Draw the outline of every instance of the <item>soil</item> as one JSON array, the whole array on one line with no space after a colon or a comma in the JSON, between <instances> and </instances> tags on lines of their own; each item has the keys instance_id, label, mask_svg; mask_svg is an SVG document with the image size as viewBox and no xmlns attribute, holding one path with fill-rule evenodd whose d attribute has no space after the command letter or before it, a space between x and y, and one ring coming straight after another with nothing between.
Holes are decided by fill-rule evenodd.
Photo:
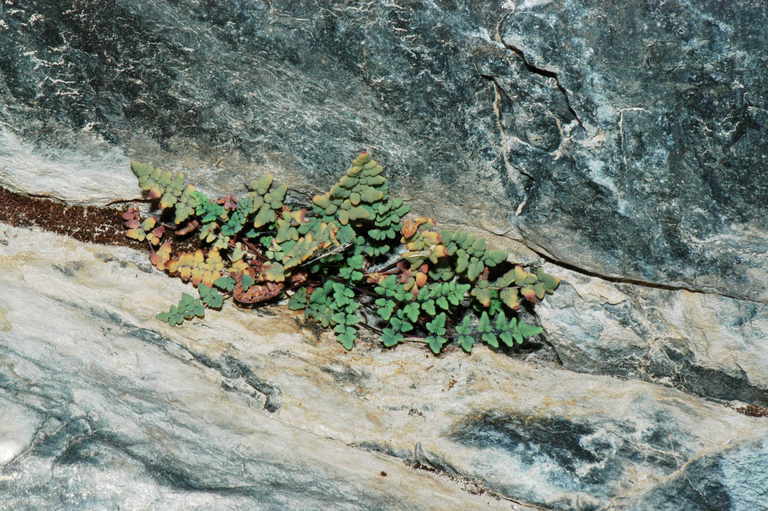
<instances>
[{"instance_id":1,"label":"soil","mask_svg":"<svg viewBox=\"0 0 768 511\"><path fill-rule=\"evenodd\" d=\"M140 250L151 251L148 241L139 241L126 237L121 214L132 204L128 201L121 208L72 205L51 198L30 196L16 193L0 187L0 222L18 227L35 227L71 237L79 241L99 244L124 246ZM193 236L173 239L175 248L188 250L198 248L199 244Z\"/></svg>"},{"instance_id":2,"label":"soil","mask_svg":"<svg viewBox=\"0 0 768 511\"><path fill-rule=\"evenodd\" d=\"M49 198L33 197L16 193L0 188L0 222L19 227L37 227L47 231L70 236L80 241L110 245L119 245L148 251L147 243L127 238L120 216L123 210L105 207L69 205Z\"/></svg>"}]
</instances>

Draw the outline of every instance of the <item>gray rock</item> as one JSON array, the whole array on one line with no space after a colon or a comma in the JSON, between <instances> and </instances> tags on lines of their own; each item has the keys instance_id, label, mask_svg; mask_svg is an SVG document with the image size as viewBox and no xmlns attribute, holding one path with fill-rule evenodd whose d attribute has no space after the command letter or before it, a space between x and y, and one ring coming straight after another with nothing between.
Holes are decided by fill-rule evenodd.
<instances>
[{"instance_id":1,"label":"gray rock","mask_svg":"<svg viewBox=\"0 0 768 511\"><path fill-rule=\"evenodd\" d=\"M78 147L72 148L34 145L20 138L8 129L0 127L0 186L15 192L54 198L72 204L85 204L104 205L114 200L139 198L140 194L136 187L136 180L129 169L129 161L121 149L105 143L101 137L92 133L84 132L78 135Z\"/></svg>"},{"instance_id":2,"label":"gray rock","mask_svg":"<svg viewBox=\"0 0 768 511\"><path fill-rule=\"evenodd\" d=\"M768 405L765 338L768 327L768 252L765 46L768 9L762 2L549 0L346 2L271 2L228 0L212 6L192 0L170 2L5 0L0 10L0 186L75 203L102 204L138 195L126 163L132 158L187 172L195 183L217 193L237 192L254 176L270 171L289 183L296 198L331 183L359 149L370 149L384 163L399 193L442 222L482 232L526 263L544 258L566 282L536 310L546 337L565 368L555 369L534 352L526 363L483 350L434 358L411 346L383 352L365 343L351 354L298 328L285 309L266 316L229 308L178 330L152 319L186 287L159 277L139 255L127 250L90 247L45 234L0 228L0 407L10 419L0 425L0 509L74 508L445 509L552 507L558 509L759 509L766 485L765 419L743 417L721 403L729 401Z\"/></svg>"},{"instance_id":3,"label":"gray rock","mask_svg":"<svg viewBox=\"0 0 768 511\"><path fill-rule=\"evenodd\" d=\"M765 253L768 225L761 208L768 200L765 133L768 85L762 53L768 42L764 27L768 11L763 2L674 1L637 3L567 1L423 2L295 2L225 1L214 7L191 0L146 4L134 1L52 3L44 0L10 0L3 5L0 35L0 120L21 140L53 156L80 146L84 129L119 147L125 155L196 173L198 183L229 192L257 173L273 169L302 186L326 187L359 149L372 148L424 212L476 227L493 224L559 261L606 275L693 289L767 302L768 290ZM12 175L19 158L6 155L0 163Z\"/></svg>"},{"instance_id":4,"label":"gray rock","mask_svg":"<svg viewBox=\"0 0 768 511\"><path fill-rule=\"evenodd\" d=\"M768 443L764 440L745 442L719 453L694 460L667 483L649 492L631 503L631 508L637 511L691 509L722 509L745 510L766 509L765 498L768 483L766 461L768 457Z\"/></svg>"},{"instance_id":5,"label":"gray rock","mask_svg":"<svg viewBox=\"0 0 768 511\"><path fill-rule=\"evenodd\" d=\"M670 2L625 3L568 1L563 3L545 2L510 13L499 26L500 40L527 63L524 69L497 78L514 102L508 108L509 124L519 119L518 111L533 110L553 128L570 123L571 131L562 130L558 150L517 143L509 156L534 177L527 212L517 220L526 237L560 261L612 276L708 291L766 302L766 219L760 211L768 196L766 165L766 96L768 77L759 63L768 39L760 26L768 16L765 4L749 2L725 7L718 1L692 2L682 0ZM570 117L549 104L524 95L529 81L549 80L552 98L561 98L570 108ZM510 134L525 141L522 127Z\"/></svg>"}]
</instances>

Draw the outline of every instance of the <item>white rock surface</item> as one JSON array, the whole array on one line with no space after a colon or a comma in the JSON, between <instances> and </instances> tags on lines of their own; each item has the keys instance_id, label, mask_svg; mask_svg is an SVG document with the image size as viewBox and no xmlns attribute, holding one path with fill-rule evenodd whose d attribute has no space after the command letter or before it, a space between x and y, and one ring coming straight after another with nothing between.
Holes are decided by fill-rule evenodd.
<instances>
[{"instance_id":1,"label":"white rock surface","mask_svg":"<svg viewBox=\"0 0 768 511\"><path fill-rule=\"evenodd\" d=\"M120 148L108 144L97 135L86 130L78 134L77 149L53 147L49 145L37 146L16 136L12 131L0 126L0 186L12 191L55 198L74 204L103 205L113 201L139 197L135 178L129 169L129 159Z\"/></svg>"},{"instance_id":2,"label":"white rock surface","mask_svg":"<svg viewBox=\"0 0 768 511\"><path fill-rule=\"evenodd\" d=\"M253 509L521 509L537 505L576 510L611 503L616 509L650 491L664 495L665 484L683 473L689 461L766 439L768 423L663 386L531 365L481 348L469 356L456 350L437 358L415 345L385 351L364 342L349 354L324 334L319 339L298 325L296 316L280 306L251 312L227 304L221 312L208 311L205 319L172 329L153 316L176 300L186 286L153 270L141 253L121 248L88 245L47 233L2 226L0 232L0 407L12 412L1 437L6 460L0 466L0 509L40 509L60 502L69 509L192 509L238 507Z\"/></svg>"},{"instance_id":3,"label":"white rock surface","mask_svg":"<svg viewBox=\"0 0 768 511\"><path fill-rule=\"evenodd\" d=\"M736 400L768 407L768 323L768 305L711 294L609 282L550 265L547 270L565 279L559 289L536 309L549 341L553 344L565 366L577 371L630 375L656 380L705 396L726 400Z\"/></svg>"}]
</instances>

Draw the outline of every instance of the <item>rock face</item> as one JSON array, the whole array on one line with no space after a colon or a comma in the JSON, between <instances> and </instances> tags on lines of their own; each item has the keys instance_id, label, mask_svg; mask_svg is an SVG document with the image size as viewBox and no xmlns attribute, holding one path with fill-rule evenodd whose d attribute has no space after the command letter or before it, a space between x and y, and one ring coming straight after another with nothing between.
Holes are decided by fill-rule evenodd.
<instances>
[{"instance_id":1,"label":"rock face","mask_svg":"<svg viewBox=\"0 0 768 511\"><path fill-rule=\"evenodd\" d=\"M0 403L4 418L0 436L0 510L45 509L56 505L68 509L221 509L229 507L255 509L444 509L509 508L497 499L465 492L448 479L409 469L401 460L351 445L354 439L377 437L358 434L372 423L384 429L373 413L354 406L346 419L338 416L333 400L354 402L362 398L346 386L343 367L330 364L340 353L334 347L325 362L307 360L290 346L307 343L290 318L275 319L229 310L235 319L195 330L194 338L182 339L177 331L159 331L151 312L181 288L149 269L142 255L129 250L86 246L51 234L4 228L0 256L2 297L0 301ZM292 378L288 366L301 372L316 363L301 392L283 386ZM311 417L319 411L329 423ZM349 369L351 376L363 369Z\"/></svg>"},{"instance_id":2,"label":"rock face","mask_svg":"<svg viewBox=\"0 0 768 511\"><path fill-rule=\"evenodd\" d=\"M52 3L46 0L9 0L3 4L0 34L2 118L16 135L50 150L80 146L88 133L95 133L135 155L169 167L213 167L214 161L239 174L256 165L278 169L323 186L362 148L371 147L414 196L445 219L467 223L467 209L561 261L597 273L768 302L766 261L768 221L762 211L768 200L767 162L768 78L765 74L768 10L763 2L741 2L725 7L718 0L627 2L571 0L563 2L518 0L482 2L412 0L403 3L303 2L224 1L214 6L192 0L147 4L133 0L74 0ZM434 199L436 187L463 199L446 205ZM221 186L237 177L210 171L207 179Z\"/></svg>"},{"instance_id":3,"label":"rock face","mask_svg":"<svg viewBox=\"0 0 768 511\"><path fill-rule=\"evenodd\" d=\"M228 307L177 329L155 320L153 314L176 300L184 285L150 269L142 255L130 249L87 245L52 234L3 226L0 259L0 401L5 417L0 434L0 510L41 509L55 504L70 509L222 509L228 507L257 509L534 509L534 505L557 509L696 509L701 499L736 503L719 509L751 509L743 503L758 502L768 468L768 422L663 386L534 365L480 348L469 357L457 350L437 358L411 345L388 351L367 343L348 353L325 335L320 339L299 328L288 310L273 307L267 314ZM678 508L678 487L688 481L698 490L685 493L692 505Z\"/></svg>"},{"instance_id":4,"label":"rock face","mask_svg":"<svg viewBox=\"0 0 768 511\"><path fill-rule=\"evenodd\" d=\"M560 366L483 351L433 358L410 346L382 352L370 345L349 353L298 328L286 310L271 308L270 316L229 309L179 329L166 328L152 317L177 299L184 286L157 275L135 251L84 245L52 235L0 226L0 409L11 419L0 424L0 509L147 509L232 508L267 509L528 509L760 509L765 498L767 420L734 413L732 405L768 406L768 219L766 26L768 9L764 2L564 0L318 2L77 0L4 0L0 10L0 187L80 204L103 204L139 196L127 163L132 158L187 172L195 183L217 193L239 192L248 180L268 170L291 184L294 199L331 183L359 149L370 148L417 211L474 230L525 263L538 262L565 281L536 311Z\"/></svg>"},{"instance_id":5,"label":"rock face","mask_svg":"<svg viewBox=\"0 0 768 511\"><path fill-rule=\"evenodd\" d=\"M766 219L759 211L768 198L766 159L768 144L766 134L768 77L760 64L768 36L758 25L768 18L765 4L748 3L723 9L721 2L593 2L569 1L536 3L541 5L509 14L500 27L501 40L525 59L528 70L553 75L559 92L565 97L575 119L570 137L557 139L562 150L524 142L515 146L511 159L522 160L535 179L528 212L519 222L527 237L559 259L600 273L766 301ZM527 87L519 85L515 75L504 74L502 79L522 95ZM569 120L557 115L549 115L551 127ZM513 120L518 105L510 105Z\"/></svg>"},{"instance_id":6,"label":"rock face","mask_svg":"<svg viewBox=\"0 0 768 511\"><path fill-rule=\"evenodd\" d=\"M708 509L760 509L765 507L765 489L768 485L765 472L759 467L768 454L765 440L740 445L721 453L703 457L694 461L676 477L665 484L649 492L631 504L632 509L643 510Z\"/></svg>"},{"instance_id":7,"label":"rock face","mask_svg":"<svg viewBox=\"0 0 768 511\"><path fill-rule=\"evenodd\" d=\"M660 289L606 281L552 266L548 269L566 280L556 293L537 307L539 317L563 364L573 370L640 378L674 386L699 395L725 400L736 400L768 406L768 344L764 342L768 333L768 305L709 294L678 290Z\"/></svg>"}]
</instances>

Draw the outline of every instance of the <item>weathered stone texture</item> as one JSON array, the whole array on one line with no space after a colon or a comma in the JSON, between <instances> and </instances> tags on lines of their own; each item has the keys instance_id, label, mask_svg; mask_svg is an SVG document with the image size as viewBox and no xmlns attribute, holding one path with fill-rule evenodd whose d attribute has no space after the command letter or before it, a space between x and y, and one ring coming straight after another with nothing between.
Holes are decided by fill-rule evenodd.
<instances>
[{"instance_id":1,"label":"weathered stone texture","mask_svg":"<svg viewBox=\"0 0 768 511\"><path fill-rule=\"evenodd\" d=\"M609 504L620 510L640 493L667 495L668 482L692 469L689 462L707 456L727 460L703 464L696 474L703 482L731 469L723 489L747 500L744 478L732 446L759 445L768 436L768 422L663 386L535 365L478 347L470 357L457 349L436 359L423 347L405 346L389 351L363 341L350 353L324 334L320 339L300 328L286 309L272 308L269 315L228 306L176 329L153 318L187 287L152 270L139 254L129 249L86 245L51 234L3 226L0 248L0 313L0 405L8 417L0 431L0 509L40 509L57 502L71 509L221 508L229 506L256 509L526 509L525 503L561 509L599 509ZM751 456L752 462L766 471L765 457Z\"/></svg>"},{"instance_id":2,"label":"weathered stone texture","mask_svg":"<svg viewBox=\"0 0 768 511\"><path fill-rule=\"evenodd\" d=\"M765 499L765 419L743 417L725 404L768 405L768 170L768 30L768 7L763 0L659 0L617 2L610 0L399 0L395 2L236 0L4 0L0 10L0 186L75 203L102 204L139 195L126 164L131 157L185 172L205 190L230 193L265 171L291 184L291 201L331 183L359 149L371 149L393 178L395 192L411 200L419 212L483 233L527 263L541 261L565 282L536 310L544 337L564 366L535 365L480 349L469 358L455 352L435 359L412 347L381 352L368 346L346 355L329 339L317 343L280 310L273 318L231 309L180 329L167 329L151 317L176 299L183 285L160 277L133 251L82 246L53 236L1 227L0 250L0 409L13 419L0 424L0 509L38 509L55 505L86 509L210 508L463 509L537 505L559 509L757 509Z\"/></svg>"},{"instance_id":3,"label":"weathered stone texture","mask_svg":"<svg viewBox=\"0 0 768 511\"><path fill-rule=\"evenodd\" d=\"M675 386L700 395L725 400L736 400L768 406L768 328L768 305L709 294L679 290L668 290L613 282L547 266L547 271L558 273L566 280L554 294L536 308L546 334L564 365L573 370L644 378Z\"/></svg>"},{"instance_id":4,"label":"weathered stone texture","mask_svg":"<svg viewBox=\"0 0 768 511\"><path fill-rule=\"evenodd\" d=\"M194 0L176 2L12 0L1 6L0 54L2 119L15 134L51 153L82 144L83 130L95 133L129 153L171 167L207 170L199 179L221 189L242 182L239 174L271 168L323 187L360 148L372 148L423 207L454 221L475 224L484 216L559 260L603 274L697 289L767 302L765 205L768 201L766 122L768 118L766 59L768 9L762 1L721 2L684 0L637 2L590 1L404 2L219 2L216 7ZM463 208L436 198L441 196L462 197ZM420 189L446 190L439 195L416 192ZM14 161L5 155L3 168Z\"/></svg>"}]
</instances>

